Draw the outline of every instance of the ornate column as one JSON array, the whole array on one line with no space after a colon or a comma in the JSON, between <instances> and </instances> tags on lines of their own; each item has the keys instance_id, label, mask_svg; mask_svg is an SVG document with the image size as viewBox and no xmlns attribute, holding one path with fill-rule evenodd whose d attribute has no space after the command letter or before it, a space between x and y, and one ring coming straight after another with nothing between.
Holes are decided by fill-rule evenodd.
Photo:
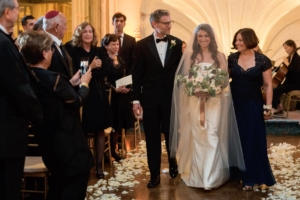
<instances>
[{"instance_id":1,"label":"ornate column","mask_svg":"<svg viewBox=\"0 0 300 200\"><path fill-rule=\"evenodd\" d=\"M102 0L101 2L100 13L101 11L100 24L100 37L103 38L105 34L110 33L112 33L111 17L112 9L113 11L115 10L114 8L115 0Z\"/></svg>"},{"instance_id":2,"label":"ornate column","mask_svg":"<svg viewBox=\"0 0 300 200\"><path fill-rule=\"evenodd\" d=\"M98 41L98 46L101 42L101 38L102 40L101 33L101 26L102 22L101 18L102 14L101 6L103 2L102 0L101 1L97 0L90 0L90 22L93 26L97 35Z\"/></svg>"},{"instance_id":3,"label":"ornate column","mask_svg":"<svg viewBox=\"0 0 300 200\"><path fill-rule=\"evenodd\" d=\"M80 24L85 21L89 22L90 20L90 13L89 6L90 8L90 3L89 1L77 0L72 0L72 33L76 27Z\"/></svg>"}]
</instances>

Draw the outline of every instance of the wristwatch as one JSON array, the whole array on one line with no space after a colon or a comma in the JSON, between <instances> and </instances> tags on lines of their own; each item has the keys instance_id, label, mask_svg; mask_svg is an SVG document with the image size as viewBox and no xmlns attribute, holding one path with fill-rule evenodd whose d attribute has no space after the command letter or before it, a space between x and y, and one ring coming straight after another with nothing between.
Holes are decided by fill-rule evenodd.
<instances>
[{"instance_id":1,"label":"wristwatch","mask_svg":"<svg viewBox=\"0 0 300 200\"><path fill-rule=\"evenodd\" d=\"M88 88L89 88L89 85L85 82L82 82L82 84L81 82L79 86L81 87L84 86Z\"/></svg>"}]
</instances>

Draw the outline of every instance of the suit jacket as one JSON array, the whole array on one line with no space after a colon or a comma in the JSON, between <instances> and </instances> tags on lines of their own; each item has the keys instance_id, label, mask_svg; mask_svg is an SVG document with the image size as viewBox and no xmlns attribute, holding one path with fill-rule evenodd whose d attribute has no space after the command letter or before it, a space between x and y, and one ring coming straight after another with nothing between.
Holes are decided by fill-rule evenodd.
<instances>
[{"instance_id":1,"label":"suit jacket","mask_svg":"<svg viewBox=\"0 0 300 200\"><path fill-rule=\"evenodd\" d=\"M144 108L157 108L162 101L166 106L171 107L172 93L173 89L174 79L175 73L178 66L181 58L182 52L181 48L182 44L181 40L171 35L167 35L168 42L167 49L164 66L163 66L159 57L154 38L153 34L137 42L136 53L136 61L134 66L133 79L133 100L139 100ZM171 46L171 40L175 40L176 44L175 46Z\"/></svg>"},{"instance_id":2,"label":"suit jacket","mask_svg":"<svg viewBox=\"0 0 300 200\"><path fill-rule=\"evenodd\" d=\"M132 74L133 70L133 66L135 61L135 54L136 42L135 38L129 35L125 34L124 33L123 43L120 54L117 56L120 56L121 57L125 67L126 71L126 75Z\"/></svg>"},{"instance_id":3,"label":"suit jacket","mask_svg":"<svg viewBox=\"0 0 300 200\"><path fill-rule=\"evenodd\" d=\"M296 51L294 55L292 58L288 67L288 71L286 75L286 79L284 83L285 84L294 84L300 87L300 56L299 56Z\"/></svg>"},{"instance_id":4,"label":"suit jacket","mask_svg":"<svg viewBox=\"0 0 300 200\"><path fill-rule=\"evenodd\" d=\"M0 84L0 158L17 157L23 157L27 155L28 135L28 122L30 121L35 124L38 124L42 122L42 109L40 104L33 91L33 80L30 71L26 65L12 39L1 30L0 31L0 59L1 63Z\"/></svg>"},{"instance_id":5,"label":"suit jacket","mask_svg":"<svg viewBox=\"0 0 300 200\"><path fill-rule=\"evenodd\" d=\"M48 70L62 74L70 79L72 78L74 74L73 69L72 60L67 50L63 47L65 51L65 53L67 57L67 62L64 58L60 52L60 49L54 42L51 47L55 49L55 50L52 57L51 64L48 69Z\"/></svg>"},{"instance_id":6,"label":"suit jacket","mask_svg":"<svg viewBox=\"0 0 300 200\"><path fill-rule=\"evenodd\" d=\"M61 176L74 176L87 171L94 165L93 161L93 157L87 143L81 127L80 120L77 115L77 113L84 100L88 95L89 89L85 87L79 88L78 92L75 92L67 77L54 72L38 68L32 68L39 80L39 87L37 91L37 95L42 105L44 112L44 121L41 127L38 128L37 137L43 160L46 166L51 173Z\"/></svg>"}]
</instances>

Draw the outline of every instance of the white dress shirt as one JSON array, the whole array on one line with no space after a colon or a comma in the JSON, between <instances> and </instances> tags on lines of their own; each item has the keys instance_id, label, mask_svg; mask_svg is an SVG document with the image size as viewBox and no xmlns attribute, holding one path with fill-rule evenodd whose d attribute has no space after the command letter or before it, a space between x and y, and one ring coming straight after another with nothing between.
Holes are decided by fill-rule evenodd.
<instances>
[{"instance_id":1,"label":"white dress shirt","mask_svg":"<svg viewBox=\"0 0 300 200\"><path fill-rule=\"evenodd\" d=\"M0 29L5 33L8 35L9 34L7 30L0 24Z\"/></svg>"},{"instance_id":2,"label":"white dress shirt","mask_svg":"<svg viewBox=\"0 0 300 200\"><path fill-rule=\"evenodd\" d=\"M162 42L156 43L156 39L163 39L158 37L154 34L156 33L153 33L154 38L154 42L155 42L158 53L162 64L164 67L165 62L165 58L167 50L168 42L160 41ZM166 37L165 35L163 38Z\"/></svg>"},{"instance_id":3,"label":"white dress shirt","mask_svg":"<svg viewBox=\"0 0 300 200\"><path fill-rule=\"evenodd\" d=\"M60 46L62 42L62 41L57 38L57 37L46 31L45 31L48 35L49 33L49 35L52 39L57 47L58 50L62 56L63 56L63 55L61 51Z\"/></svg>"}]
</instances>

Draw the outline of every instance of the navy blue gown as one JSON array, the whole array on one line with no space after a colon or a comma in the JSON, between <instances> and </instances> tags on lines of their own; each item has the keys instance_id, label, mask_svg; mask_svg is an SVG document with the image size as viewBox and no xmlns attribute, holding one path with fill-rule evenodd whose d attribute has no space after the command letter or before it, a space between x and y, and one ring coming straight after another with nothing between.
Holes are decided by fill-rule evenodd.
<instances>
[{"instance_id":1,"label":"navy blue gown","mask_svg":"<svg viewBox=\"0 0 300 200\"><path fill-rule=\"evenodd\" d=\"M266 184L267 186L271 186L275 184L275 180L271 169L267 154L267 147L265 123L263 116L263 100L261 91L261 87L263 84L263 78L262 73L272 66L270 59L262 54L255 52L255 65L245 71L242 67L238 65L238 61L240 53L238 52L230 55L228 59L228 67L230 70L232 81L230 84L237 121L240 137L246 169L246 171L242 172L242 180L244 186L252 186L255 184Z\"/></svg>"}]
</instances>

